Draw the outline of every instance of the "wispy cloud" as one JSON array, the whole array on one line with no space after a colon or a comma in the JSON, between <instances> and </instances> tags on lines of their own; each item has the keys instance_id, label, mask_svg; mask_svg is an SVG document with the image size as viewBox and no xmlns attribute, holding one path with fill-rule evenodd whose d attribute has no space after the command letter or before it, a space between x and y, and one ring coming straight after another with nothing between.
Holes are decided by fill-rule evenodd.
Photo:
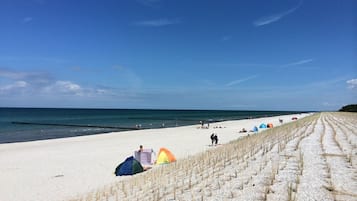
<instances>
[{"instance_id":1,"label":"wispy cloud","mask_svg":"<svg viewBox=\"0 0 357 201\"><path fill-rule=\"evenodd\" d=\"M22 19L23 23L28 23L34 20L33 19L32 17L25 17L24 19L23 17L23 21Z\"/></svg>"},{"instance_id":2,"label":"wispy cloud","mask_svg":"<svg viewBox=\"0 0 357 201\"><path fill-rule=\"evenodd\" d=\"M40 72L24 72L16 71L5 68L0 68L0 78L4 78L12 80L19 81L23 80L32 82L33 83L47 83L51 80L53 79L52 76L46 73Z\"/></svg>"},{"instance_id":3,"label":"wispy cloud","mask_svg":"<svg viewBox=\"0 0 357 201\"><path fill-rule=\"evenodd\" d=\"M150 27L161 27L170 25L177 24L181 23L181 20L177 19L178 18L174 19L161 18L163 19L147 20L134 22L133 24L137 26Z\"/></svg>"},{"instance_id":4,"label":"wispy cloud","mask_svg":"<svg viewBox=\"0 0 357 201\"><path fill-rule=\"evenodd\" d=\"M348 88L351 89L357 89L357 79L352 79L345 82L348 84Z\"/></svg>"},{"instance_id":5,"label":"wispy cloud","mask_svg":"<svg viewBox=\"0 0 357 201\"><path fill-rule=\"evenodd\" d=\"M8 61L23 61L34 62L34 61L39 62L43 62L60 63L66 63L71 62L68 60L56 58L44 57L25 57L7 56L0 56L0 62L1 60Z\"/></svg>"},{"instance_id":6,"label":"wispy cloud","mask_svg":"<svg viewBox=\"0 0 357 201\"><path fill-rule=\"evenodd\" d=\"M223 36L221 39L223 41L227 41L232 39L232 36L228 35Z\"/></svg>"},{"instance_id":7,"label":"wispy cloud","mask_svg":"<svg viewBox=\"0 0 357 201\"><path fill-rule=\"evenodd\" d=\"M12 71L8 69L2 68L0 68L0 77L11 79L21 79L27 75L27 73L21 72Z\"/></svg>"},{"instance_id":8,"label":"wispy cloud","mask_svg":"<svg viewBox=\"0 0 357 201\"><path fill-rule=\"evenodd\" d=\"M2 86L0 86L0 94L5 93L9 91L15 91L15 90L17 91L21 89L26 88L28 85L28 83L24 81L16 81L16 82Z\"/></svg>"},{"instance_id":9,"label":"wispy cloud","mask_svg":"<svg viewBox=\"0 0 357 201\"><path fill-rule=\"evenodd\" d=\"M125 67L121 65L114 65L116 66L111 67L119 73L122 79L126 80L131 87L136 88L140 88L142 85L142 80L141 78L136 72L131 69L127 67Z\"/></svg>"},{"instance_id":10,"label":"wispy cloud","mask_svg":"<svg viewBox=\"0 0 357 201\"><path fill-rule=\"evenodd\" d=\"M285 67L296 66L305 64L310 63L314 61L313 59L303 59L305 60L301 60L286 64L282 65L281 66L281 67Z\"/></svg>"},{"instance_id":11,"label":"wispy cloud","mask_svg":"<svg viewBox=\"0 0 357 201\"><path fill-rule=\"evenodd\" d=\"M288 10L278 13L267 16L265 16L256 20L252 23L257 27L270 24L280 20L281 19L286 16L296 11L302 4L302 1L303 0L299 1L298 5Z\"/></svg>"},{"instance_id":12,"label":"wispy cloud","mask_svg":"<svg viewBox=\"0 0 357 201\"><path fill-rule=\"evenodd\" d=\"M323 101L321 105L324 107L335 107L340 105L338 104L329 102L325 101L324 103Z\"/></svg>"},{"instance_id":13,"label":"wispy cloud","mask_svg":"<svg viewBox=\"0 0 357 201\"><path fill-rule=\"evenodd\" d=\"M243 82L246 82L247 81L255 78L259 76L257 75L252 75L254 76L250 76L242 79L238 79L230 82L225 85L228 87L239 84Z\"/></svg>"}]
</instances>

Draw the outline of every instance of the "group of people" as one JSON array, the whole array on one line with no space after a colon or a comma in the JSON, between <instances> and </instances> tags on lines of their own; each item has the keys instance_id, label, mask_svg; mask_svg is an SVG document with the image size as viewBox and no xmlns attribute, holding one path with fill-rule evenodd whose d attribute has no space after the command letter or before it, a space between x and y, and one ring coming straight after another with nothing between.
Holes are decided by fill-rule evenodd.
<instances>
[{"instance_id":1,"label":"group of people","mask_svg":"<svg viewBox=\"0 0 357 201\"><path fill-rule=\"evenodd\" d=\"M200 127L198 128L202 128L209 129L210 124L211 123L207 122L207 126L205 126L205 122L204 121L200 121Z\"/></svg>"},{"instance_id":2,"label":"group of people","mask_svg":"<svg viewBox=\"0 0 357 201\"><path fill-rule=\"evenodd\" d=\"M243 129L238 132L240 133L246 133L248 131L244 128L241 128Z\"/></svg>"},{"instance_id":3,"label":"group of people","mask_svg":"<svg viewBox=\"0 0 357 201\"><path fill-rule=\"evenodd\" d=\"M218 136L214 133L212 133L210 137L212 145L214 144L217 145L218 143Z\"/></svg>"}]
</instances>

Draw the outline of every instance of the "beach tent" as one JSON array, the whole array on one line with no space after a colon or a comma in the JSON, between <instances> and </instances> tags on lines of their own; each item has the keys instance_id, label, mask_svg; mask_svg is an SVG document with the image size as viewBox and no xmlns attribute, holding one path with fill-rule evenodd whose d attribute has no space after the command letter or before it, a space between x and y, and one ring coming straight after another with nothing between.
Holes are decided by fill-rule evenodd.
<instances>
[{"instance_id":1,"label":"beach tent","mask_svg":"<svg viewBox=\"0 0 357 201\"><path fill-rule=\"evenodd\" d=\"M255 125L252 131L254 132L258 132L258 127L256 126Z\"/></svg>"},{"instance_id":2,"label":"beach tent","mask_svg":"<svg viewBox=\"0 0 357 201\"><path fill-rule=\"evenodd\" d=\"M160 150L159 150L157 159L156 164L165 164L173 162L177 161L176 160L175 156L167 149L165 148L160 148Z\"/></svg>"},{"instance_id":3,"label":"beach tent","mask_svg":"<svg viewBox=\"0 0 357 201\"><path fill-rule=\"evenodd\" d=\"M134 158L139 161L142 165L152 165L153 163L152 159L153 151L152 149L144 149L141 151L135 151L134 154Z\"/></svg>"},{"instance_id":4,"label":"beach tent","mask_svg":"<svg viewBox=\"0 0 357 201\"><path fill-rule=\"evenodd\" d=\"M268 123L267 126L269 128L273 128L273 124L272 123Z\"/></svg>"},{"instance_id":5,"label":"beach tent","mask_svg":"<svg viewBox=\"0 0 357 201\"><path fill-rule=\"evenodd\" d=\"M263 123L258 127L261 128L267 128L267 125Z\"/></svg>"},{"instance_id":6,"label":"beach tent","mask_svg":"<svg viewBox=\"0 0 357 201\"><path fill-rule=\"evenodd\" d=\"M115 175L117 176L128 175L132 175L138 173L145 171L144 170L142 166L139 161L138 161L132 156L130 157L128 157L125 161L118 165L115 171Z\"/></svg>"}]
</instances>

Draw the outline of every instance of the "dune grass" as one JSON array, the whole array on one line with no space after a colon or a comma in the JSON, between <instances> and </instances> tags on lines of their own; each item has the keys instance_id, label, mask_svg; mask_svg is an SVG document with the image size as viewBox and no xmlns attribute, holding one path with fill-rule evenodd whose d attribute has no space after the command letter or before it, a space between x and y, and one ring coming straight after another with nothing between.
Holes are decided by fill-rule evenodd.
<instances>
[{"instance_id":1,"label":"dune grass","mask_svg":"<svg viewBox=\"0 0 357 201\"><path fill-rule=\"evenodd\" d=\"M129 177L104 187L79 198L74 199L70 201L93 201L146 200L242 200L246 199L257 200L274 200L282 197L288 200L303 200L297 194L305 189L299 186L304 178L304 169L309 161L304 161L306 150L302 150L301 142L317 132L317 124L322 125L322 130L319 141L321 149L324 153L323 158L330 154L326 152L325 126L333 127L333 138L339 149L343 148L344 144L340 143L337 129L343 131L355 129L355 116L349 114L340 116L336 119L336 114L324 114L323 119L328 115L329 120L321 120L321 112L294 122L288 123L272 129L268 129L260 133L251 135L196 155L181 159L174 163L155 167L149 171ZM326 171L328 181L325 187L336 193L341 193L333 184L331 177L331 168L327 164ZM356 156L352 155L353 144L346 155L348 161L354 161ZM353 136L345 136L347 140L354 140ZM340 121L348 121L347 126L343 125ZM339 132L345 135L354 135L344 132ZM286 189L285 193L279 189ZM274 192L280 192L279 196ZM327 125L324 121L328 121Z\"/></svg>"}]
</instances>

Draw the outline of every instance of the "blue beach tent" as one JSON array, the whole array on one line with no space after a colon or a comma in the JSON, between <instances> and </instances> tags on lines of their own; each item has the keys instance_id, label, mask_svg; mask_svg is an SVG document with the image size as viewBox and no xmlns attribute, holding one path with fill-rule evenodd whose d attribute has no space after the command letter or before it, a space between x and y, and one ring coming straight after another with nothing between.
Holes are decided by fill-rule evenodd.
<instances>
[{"instance_id":1,"label":"blue beach tent","mask_svg":"<svg viewBox=\"0 0 357 201\"><path fill-rule=\"evenodd\" d=\"M267 125L263 123L258 127L261 128L267 128Z\"/></svg>"},{"instance_id":2,"label":"blue beach tent","mask_svg":"<svg viewBox=\"0 0 357 201\"><path fill-rule=\"evenodd\" d=\"M117 176L128 175L132 175L138 173L145 171L144 170L142 166L139 161L138 161L132 156L130 157L128 157L125 161L118 165L115 171L115 175Z\"/></svg>"},{"instance_id":3,"label":"blue beach tent","mask_svg":"<svg viewBox=\"0 0 357 201\"><path fill-rule=\"evenodd\" d=\"M259 127L255 126L254 125L253 132L258 132L258 128Z\"/></svg>"}]
</instances>

